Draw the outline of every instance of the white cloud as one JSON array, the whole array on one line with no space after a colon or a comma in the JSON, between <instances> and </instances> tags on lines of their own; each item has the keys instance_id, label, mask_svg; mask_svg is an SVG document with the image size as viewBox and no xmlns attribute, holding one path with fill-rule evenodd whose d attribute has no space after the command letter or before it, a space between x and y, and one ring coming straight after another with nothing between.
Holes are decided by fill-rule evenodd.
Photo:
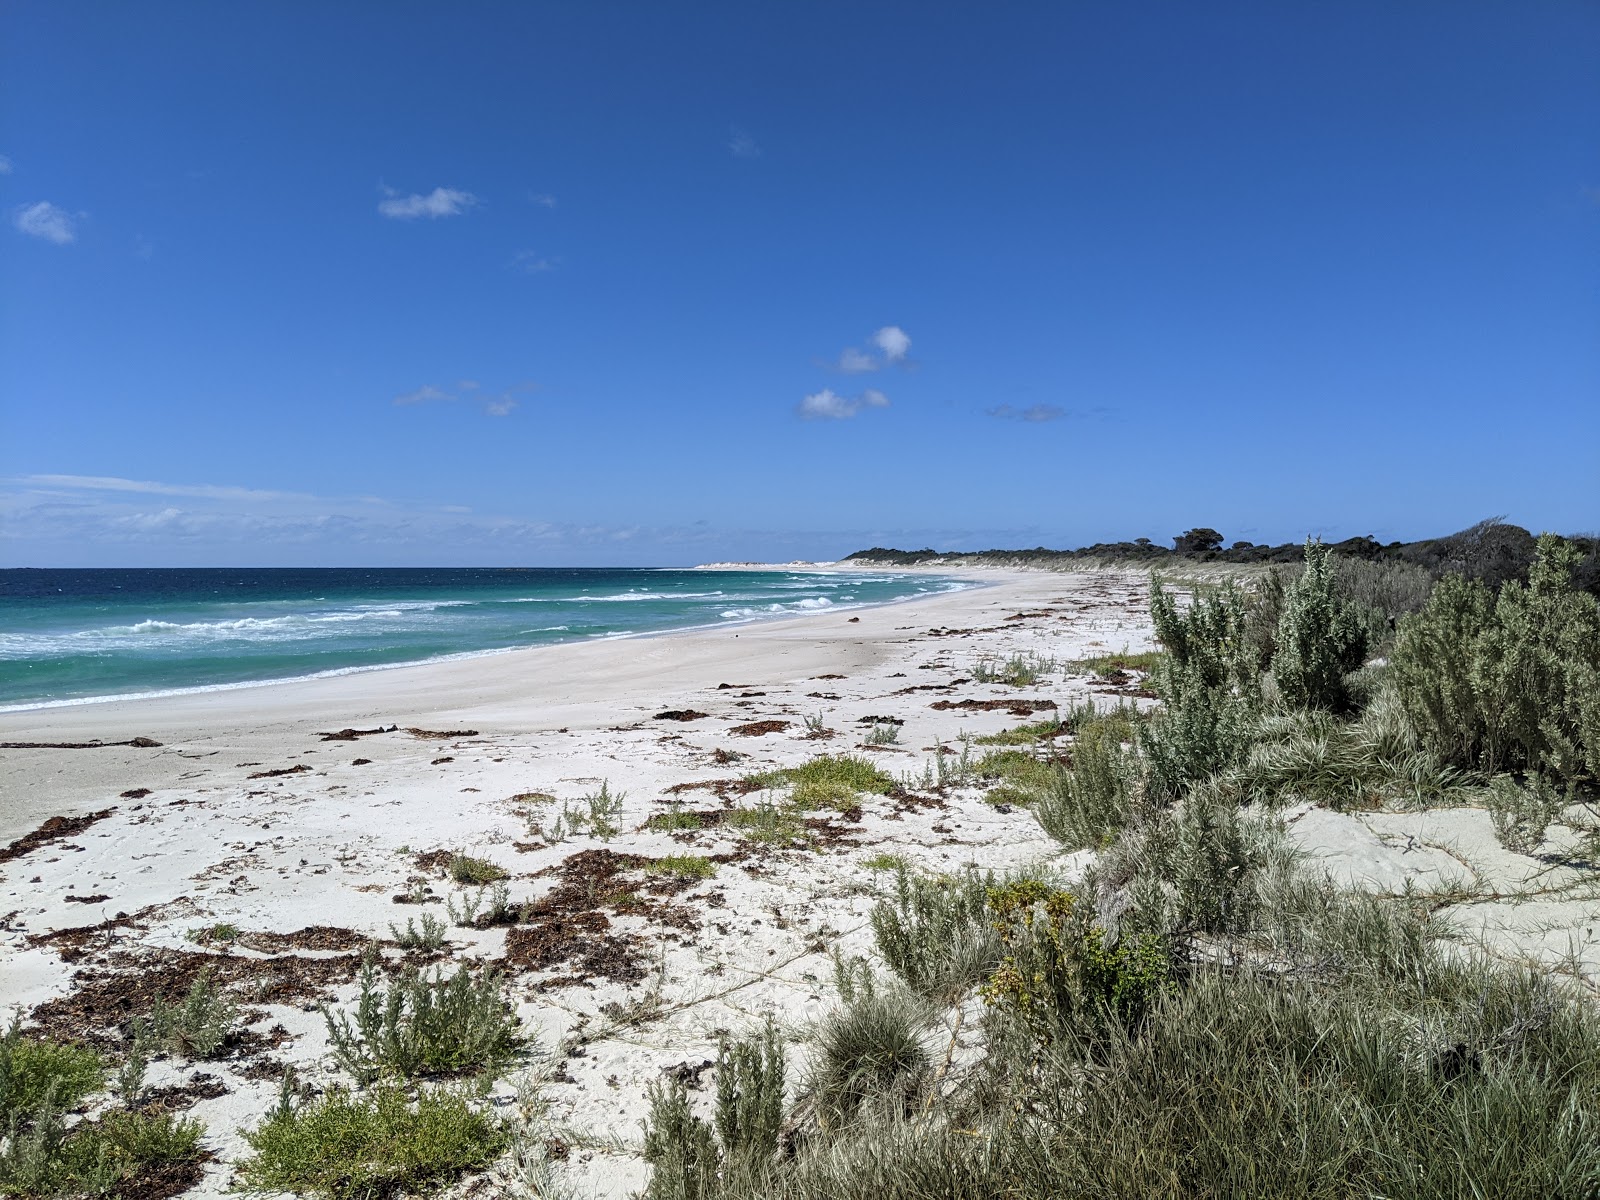
<instances>
[{"instance_id":1,"label":"white cloud","mask_svg":"<svg viewBox=\"0 0 1600 1200\"><path fill-rule=\"evenodd\" d=\"M508 416L520 406L519 395L536 391L538 385L531 383L521 383L492 394L481 394L481 385L475 380L460 380L452 393L428 384L393 398L393 405L409 406L440 402L470 402L480 407L482 412L489 416L500 417Z\"/></svg>"},{"instance_id":2,"label":"white cloud","mask_svg":"<svg viewBox=\"0 0 1600 1200\"><path fill-rule=\"evenodd\" d=\"M542 256L531 250L516 252L509 264L512 268L526 273L535 274L555 270L558 260Z\"/></svg>"},{"instance_id":3,"label":"white cloud","mask_svg":"<svg viewBox=\"0 0 1600 1200\"><path fill-rule=\"evenodd\" d=\"M852 418L864 408L881 408L889 406L889 399L882 392L869 388L856 397L844 396L826 388L821 391L804 397L797 409L799 415L806 419L832 419L839 420Z\"/></svg>"},{"instance_id":4,"label":"white cloud","mask_svg":"<svg viewBox=\"0 0 1600 1200\"><path fill-rule=\"evenodd\" d=\"M911 338L899 326L887 326L878 330L872 337L873 344L878 347L888 362L899 363L904 359L911 345Z\"/></svg>"},{"instance_id":5,"label":"white cloud","mask_svg":"<svg viewBox=\"0 0 1600 1200\"><path fill-rule=\"evenodd\" d=\"M115 477L96 477L56 474L38 474L20 477L16 482L33 487L64 488L73 490L110 491L167 495L216 500L249 501L275 501L311 498L302 494L234 487L206 485L177 485Z\"/></svg>"},{"instance_id":6,"label":"white cloud","mask_svg":"<svg viewBox=\"0 0 1600 1200\"><path fill-rule=\"evenodd\" d=\"M759 157L762 152L760 147L749 133L735 126L732 131L728 146L730 153L737 158L750 159Z\"/></svg>"},{"instance_id":7,"label":"white cloud","mask_svg":"<svg viewBox=\"0 0 1600 1200\"><path fill-rule=\"evenodd\" d=\"M14 218L15 227L21 232L60 245L68 244L74 241L76 234L74 216L45 200L18 209Z\"/></svg>"},{"instance_id":8,"label":"white cloud","mask_svg":"<svg viewBox=\"0 0 1600 1200\"><path fill-rule=\"evenodd\" d=\"M425 385L409 392L394 397L393 404L400 406L407 406L439 401L451 401L457 399L455 395L429 385Z\"/></svg>"},{"instance_id":9,"label":"white cloud","mask_svg":"<svg viewBox=\"0 0 1600 1200\"><path fill-rule=\"evenodd\" d=\"M11 160L6 155L0 155L0 176L9 175L12 173L13 167Z\"/></svg>"},{"instance_id":10,"label":"white cloud","mask_svg":"<svg viewBox=\"0 0 1600 1200\"><path fill-rule=\"evenodd\" d=\"M557 199L553 194L547 193L530 193L529 200L533 203L540 206L553 209L557 206Z\"/></svg>"},{"instance_id":11,"label":"white cloud","mask_svg":"<svg viewBox=\"0 0 1600 1200\"><path fill-rule=\"evenodd\" d=\"M890 365L904 365L911 343L910 337L899 326L887 326L879 329L868 341L879 353L852 347L845 348L833 365L835 369L848 374L874 372Z\"/></svg>"},{"instance_id":12,"label":"white cloud","mask_svg":"<svg viewBox=\"0 0 1600 1200\"><path fill-rule=\"evenodd\" d=\"M390 189L385 189L387 197L378 204L378 211L386 217L409 220L421 217L436 218L460 215L479 202L473 194L459 189L436 187L431 193L402 196Z\"/></svg>"},{"instance_id":13,"label":"white cloud","mask_svg":"<svg viewBox=\"0 0 1600 1200\"><path fill-rule=\"evenodd\" d=\"M1053 421L1068 416L1067 411L1055 405L1040 403L1021 409L1006 404L986 410L989 416L1001 419L1010 419L1033 423Z\"/></svg>"}]
</instances>

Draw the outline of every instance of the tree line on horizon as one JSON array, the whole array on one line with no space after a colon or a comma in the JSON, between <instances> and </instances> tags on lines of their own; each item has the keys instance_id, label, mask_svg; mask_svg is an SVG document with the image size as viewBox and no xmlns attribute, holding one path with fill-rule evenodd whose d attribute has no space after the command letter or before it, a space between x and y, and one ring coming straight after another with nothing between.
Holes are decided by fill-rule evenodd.
<instances>
[{"instance_id":1,"label":"tree line on horizon","mask_svg":"<svg viewBox=\"0 0 1600 1200\"><path fill-rule=\"evenodd\" d=\"M933 562L1053 566L1095 561L1149 566L1170 562L1292 566L1303 560L1304 543L1260 544L1238 539L1225 546L1226 537L1214 528L1200 526L1173 536L1171 548L1144 537L1126 541L1096 543L1075 549L992 549L973 551L902 550L877 546L849 554L843 561L899 566L926 565ZM1335 558L1419 569L1435 580L1447 574L1459 574L1494 588L1512 580L1525 580L1534 562L1537 538L1531 531L1493 516L1444 537L1383 543L1369 535L1326 544ZM1578 534L1564 537L1577 553L1572 582L1577 589L1600 595L1600 537Z\"/></svg>"}]
</instances>

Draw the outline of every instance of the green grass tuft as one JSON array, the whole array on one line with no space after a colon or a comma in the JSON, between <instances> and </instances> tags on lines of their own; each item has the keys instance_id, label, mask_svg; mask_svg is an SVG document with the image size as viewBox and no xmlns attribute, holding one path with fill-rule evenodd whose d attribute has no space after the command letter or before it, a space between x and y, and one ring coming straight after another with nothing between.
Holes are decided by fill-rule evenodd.
<instances>
[{"instance_id":1,"label":"green grass tuft","mask_svg":"<svg viewBox=\"0 0 1600 1200\"><path fill-rule=\"evenodd\" d=\"M505 869L494 863L484 859L462 854L454 854L450 860L449 873L454 882L465 885L482 886L509 878L509 874Z\"/></svg>"},{"instance_id":2,"label":"green grass tuft","mask_svg":"<svg viewBox=\"0 0 1600 1200\"><path fill-rule=\"evenodd\" d=\"M104 1078L103 1062L95 1052L83 1047L55 1043L24 1036L14 1023L0 1041L0 1132L14 1120L28 1120L52 1098L57 1106L70 1109L85 1097L99 1090Z\"/></svg>"},{"instance_id":3,"label":"green grass tuft","mask_svg":"<svg viewBox=\"0 0 1600 1200\"><path fill-rule=\"evenodd\" d=\"M790 800L797 808L847 808L863 793L886 794L895 787L893 778L868 760L852 755L821 755L797 767L776 770L749 777L748 781L760 787L773 788L787 786L791 788Z\"/></svg>"},{"instance_id":4,"label":"green grass tuft","mask_svg":"<svg viewBox=\"0 0 1600 1200\"><path fill-rule=\"evenodd\" d=\"M704 857L692 855L672 855L650 860L644 868L648 874L669 875L680 878L701 880L710 878L716 874L716 864Z\"/></svg>"}]
</instances>

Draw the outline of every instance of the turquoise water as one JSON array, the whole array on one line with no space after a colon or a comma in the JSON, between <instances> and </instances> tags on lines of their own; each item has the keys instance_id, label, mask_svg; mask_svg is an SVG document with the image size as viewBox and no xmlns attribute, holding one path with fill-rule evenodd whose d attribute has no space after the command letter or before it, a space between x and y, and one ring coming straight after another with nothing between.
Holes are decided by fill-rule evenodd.
<instances>
[{"instance_id":1,"label":"turquoise water","mask_svg":"<svg viewBox=\"0 0 1600 1200\"><path fill-rule=\"evenodd\" d=\"M954 580L890 572L778 572L605 569L336 569L0 570L0 710L347 672L549 643L700 627L882 603L965 586Z\"/></svg>"}]
</instances>

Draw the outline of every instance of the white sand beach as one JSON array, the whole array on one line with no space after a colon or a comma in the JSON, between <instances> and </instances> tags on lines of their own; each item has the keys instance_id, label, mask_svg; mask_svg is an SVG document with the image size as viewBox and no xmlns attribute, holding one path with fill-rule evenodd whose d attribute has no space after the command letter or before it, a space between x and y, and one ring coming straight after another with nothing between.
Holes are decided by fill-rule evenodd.
<instances>
[{"instance_id":1,"label":"white sand beach","mask_svg":"<svg viewBox=\"0 0 1600 1200\"><path fill-rule=\"evenodd\" d=\"M722 1033L744 1034L769 1019L791 1034L832 1005L832 954L872 954L866 914L885 883L887 854L932 872L1051 859L1075 869L1024 808L985 804L981 790L919 786L941 745L959 754L962 735L992 733L1092 695L1114 705L1126 689L1061 669L1030 688L972 682L980 656L1035 652L1059 662L1152 646L1146 575L982 572L982 587L883 607L654 637L588 642L303 682L0 714L0 741L15 743L156 742L160 745L3 749L0 847L60 816L79 819L0 860L0 1011L113 1046L122 996L190 979L206 961L240 1000L251 1036L224 1062L155 1064L152 1085L193 1088L215 1157L196 1195L225 1192L247 1128L272 1106L285 1063L313 1086L333 1082L320 1003L348 1004L362 945L475 890L451 883L434 851L472 854L504 867L514 901L549 900L544 917L513 930L451 927L445 953L413 961L486 960L504 969L539 1058L565 1173L580 1194L627 1196L646 1179L638 1148L647 1087L669 1069L699 1077ZM1544 888L1560 871L1499 849L1479 811L1349 816L1305 808L1286 814L1294 834L1341 878L1373 887L1487 885L1493 895L1458 912L1506 954L1600 966L1593 900L1508 898L1537 870ZM716 814L763 798L740 787L743 776L848 751L911 784L841 812L813 812L796 845L757 841L719 823ZM557 817L602 787L623 799L612 835L557 834ZM685 853L711 857L716 874L700 881L653 874L644 860ZM706 812L703 829L646 829L650 817L672 810ZM221 923L241 931L230 943L199 945L190 935ZM865 744L873 726L897 729L893 743ZM972 1036L953 1031L954 1053Z\"/></svg>"}]
</instances>

